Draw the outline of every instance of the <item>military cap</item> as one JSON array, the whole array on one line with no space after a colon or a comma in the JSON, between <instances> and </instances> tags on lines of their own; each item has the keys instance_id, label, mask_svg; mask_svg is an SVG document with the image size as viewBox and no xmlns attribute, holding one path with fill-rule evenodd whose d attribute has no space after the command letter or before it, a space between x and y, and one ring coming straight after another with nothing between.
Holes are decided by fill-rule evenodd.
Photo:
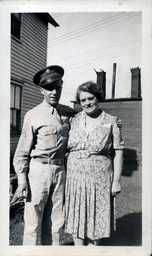
<instances>
[{"instance_id":1,"label":"military cap","mask_svg":"<svg viewBox=\"0 0 152 256\"><path fill-rule=\"evenodd\" d=\"M62 79L62 78L64 74L64 70L61 66L55 65L51 65L53 66L49 66L40 70L34 75L33 80L34 83L39 86L44 87L47 85L59 80Z\"/></svg>"}]
</instances>

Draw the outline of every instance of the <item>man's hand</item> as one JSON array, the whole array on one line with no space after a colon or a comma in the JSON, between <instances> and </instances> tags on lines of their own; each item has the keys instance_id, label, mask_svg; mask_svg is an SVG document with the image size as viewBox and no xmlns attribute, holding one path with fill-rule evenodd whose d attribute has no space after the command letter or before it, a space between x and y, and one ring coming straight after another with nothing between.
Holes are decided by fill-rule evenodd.
<instances>
[{"instance_id":1,"label":"man's hand","mask_svg":"<svg viewBox=\"0 0 152 256\"><path fill-rule=\"evenodd\" d=\"M120 193L121 189L121 186L119 181L113 181L112 184L112 195L114 196L119 193Z\"/></svg>"},{"instance_id":2,"label":"man's hand","mask_svg":"<svg viewBox=\"0 0 152 256\"><path fill-rule=\"evenodd\" d=\"M26 183L22 183L24 184L19 184L16 190L12 199L11 200L10 204L12 205L13 204L18 200L22 200L27 197L28 189L28 184Z\"/></svg>"}]
</instances>

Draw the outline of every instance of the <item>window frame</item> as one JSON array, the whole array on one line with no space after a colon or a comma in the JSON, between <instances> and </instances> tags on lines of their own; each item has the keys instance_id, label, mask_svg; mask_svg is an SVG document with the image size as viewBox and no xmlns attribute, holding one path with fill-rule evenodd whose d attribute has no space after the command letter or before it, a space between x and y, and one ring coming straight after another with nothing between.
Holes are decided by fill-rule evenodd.
<instances>
[{"instance_id":1,"label":"window frame","mask_svg":"<svg viewBox=\"0 0 152 256\"><path fill-rule=\"evenodd\" d=\"M11 13L11 37L15 39L17 41L21 43L22 29L22 13ZM14 18L14 22L15 24L15 20L20 23L19 26L20 26L19 31L20 29L19 33L19 37L16 36L13 32L12 23L13 25L13 20ZM20 14L20 18L18 18L13 14Z\"/></svg>"},{"instance_id":2,"label":"window frame","mask_svg":"<svg viewBox=\"0 0 152 256\"><path fill-rule=\"evenodd\" d=\"M11 81L11 86L10 90L11 88L10 97L11 95L10 100L10 131L11 135L20 135L21 133L21 127L22 111L22 105L23 97L22 99L23 91L23 84L15 81ZM18 106L15 106L15 99L17 96L16 92L15 90L17 89L15 88L20 88L19 95L18 93L19 97L19 101ZM16 114L16 116L14 115L15 120L16 124L15 128L14 130L12 126L13 120L12 122L13 118L13 114L12 116L13 109ZM13 89L14 96L13 97L13 107L12 104L12 85L15 89L14 91Z\"/></svg>"}]
</instances>

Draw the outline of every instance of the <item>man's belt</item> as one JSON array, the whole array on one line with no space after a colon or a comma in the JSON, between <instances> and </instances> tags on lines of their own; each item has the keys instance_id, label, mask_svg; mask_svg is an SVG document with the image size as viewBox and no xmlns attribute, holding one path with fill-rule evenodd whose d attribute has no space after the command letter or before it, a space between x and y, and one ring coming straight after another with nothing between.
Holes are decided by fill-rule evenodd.
<instances>
[{"instance_id":1,"label":"man's belt","mask_svg":"<svg viewBox=\"0 0 152 256\"><path fill-rule=\"evenodd\" d=\"M55 159L47 158L33 157L32 159L43 164L54 165L59 165L60 166L64 164L64 160L62 159Z\"/></svg>"}]
</instances>

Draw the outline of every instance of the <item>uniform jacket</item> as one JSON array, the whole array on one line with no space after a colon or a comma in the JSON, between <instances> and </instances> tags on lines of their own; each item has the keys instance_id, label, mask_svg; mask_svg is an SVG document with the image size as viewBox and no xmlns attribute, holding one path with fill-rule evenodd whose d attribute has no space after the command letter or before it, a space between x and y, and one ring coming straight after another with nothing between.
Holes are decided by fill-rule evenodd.
<instances>
[{"instance_id":1,"label":"uniform jacket","mask_svg":"<svg viewBox=\"0 0 152 256\"><path fill-rule=\"evenodd\" d=\"M18 176L18 183L20 184L26 182L26 178L29 168L29 163L31 158L42 158L47 159L45 158L58 159L63 159L66 151L66 147L68 138L69 126L69 117L74 114L75 114L75 110L67 106L59 104L57 108L58 112L57 114L55 109L44 101L42 103L27 112L24 118L23 126L21 135L18 144L14 157L14 161L13 162L15 170Z\"/></svg>"}]
</instances>

